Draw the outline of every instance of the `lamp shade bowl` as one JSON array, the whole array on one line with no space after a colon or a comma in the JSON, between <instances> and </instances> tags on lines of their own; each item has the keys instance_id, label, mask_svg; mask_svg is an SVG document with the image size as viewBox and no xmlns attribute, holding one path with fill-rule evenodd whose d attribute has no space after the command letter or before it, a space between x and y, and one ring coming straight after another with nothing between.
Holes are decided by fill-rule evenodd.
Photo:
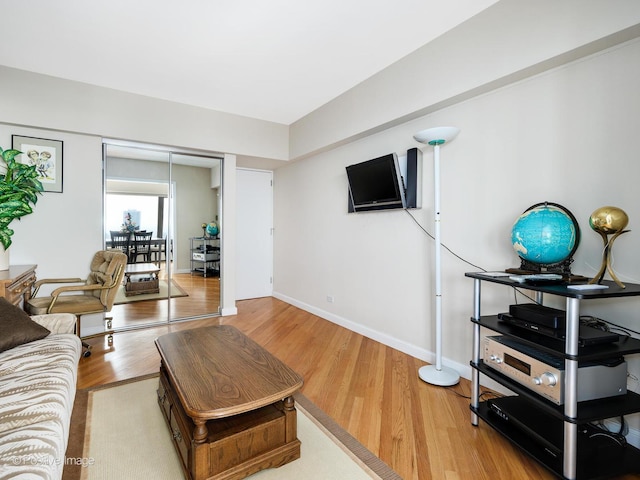
<instances>
[{"instance_id":1,"label":"lamp shade bowl","mask_svg":"<svg viewBox=\"0 0 640 480\"><path fill-rule=\"evenodd\" d=\"M414 135L415 140L421 143L432 145L440 145L453 140L457 136L460 131L460 129L456 127L452 127L436 127L423 130Z\"/></svg>"}]
</instances>

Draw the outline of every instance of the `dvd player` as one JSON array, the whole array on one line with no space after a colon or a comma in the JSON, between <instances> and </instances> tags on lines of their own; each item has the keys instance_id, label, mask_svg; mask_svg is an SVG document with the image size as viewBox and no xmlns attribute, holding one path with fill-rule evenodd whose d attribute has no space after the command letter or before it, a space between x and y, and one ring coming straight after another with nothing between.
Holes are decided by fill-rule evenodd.
<instances>
[{"instance_id":1,"label":"dvd player","mask_svg":"<svg viewBox=\"0 0 640 480\"><path fill-rule=\"evenodd\" d=\"M566 313L565 311L537 304L529 303L521 304L510 305L509 310L509 314L514 317L549 328L561 329L565 330L566 320Z\"/></svg>"},{"instance_id":2,"label":"dvd player","mask_svg":"<svg viewBox=\"0 0 640 480\"><path fill-rule=\"evenodd\" d=\"M578 346L583 347L618 342L620 338L618 334L601 330L585 325L579 325L579 335ZM564 341L566 338L565 330L546 327L518 318L512 316L506 313L500 313L498 316L499 320L511 325L531 331L559 340Z\"/></svg>"}]
</instances>

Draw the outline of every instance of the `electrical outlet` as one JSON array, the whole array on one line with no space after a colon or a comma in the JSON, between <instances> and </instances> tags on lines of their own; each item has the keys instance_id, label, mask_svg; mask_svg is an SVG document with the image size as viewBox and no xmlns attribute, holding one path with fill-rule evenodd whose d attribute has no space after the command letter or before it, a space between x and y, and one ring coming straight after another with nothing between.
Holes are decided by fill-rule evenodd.
<instances>
[{"instance_id":1,"label":"electrical outlet","mask_svg":"<svg viewBox=\"0 0 640 480\"><path fill-rule=\"evenodd\" d=\"M334 303L334 297L331 295L327 295L326 299L328 303Z\"/></svg>"}]
</instances>

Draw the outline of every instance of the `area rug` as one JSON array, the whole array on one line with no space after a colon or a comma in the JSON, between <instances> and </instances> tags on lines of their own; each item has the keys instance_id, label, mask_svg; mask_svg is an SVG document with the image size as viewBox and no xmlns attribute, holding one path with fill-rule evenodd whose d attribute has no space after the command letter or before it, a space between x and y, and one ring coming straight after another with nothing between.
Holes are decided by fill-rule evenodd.
<instances>
[{"instance_id":1,"label":"area rug","mask_svg":"<svg viewBox=\"0 0 640 480\"><path fill-rule=\"evenodd\" d=\"M154 375L93 389L78 391L71 424L71 431L62 480L150 479L173 480L184 478L179 461L157 401L158 376ZM397 474L365 448L301 394L297 394L298 422L298 437L301 441L301 457L279 468L264 470L248 477L253 480L326 480L330 479L367 480L401 480Z\"/></svg>"},{"instance_id":2,"label":"area rug","mask_svg":"<svg viewBox=\"0 0 640 480\"><path fill-rule=\"evenodd\" d=\"M120 286L116 295L114 302L115 305L117 305L140 301L164 299L168 298L169 291L167 281L161 279L159 282L159 293L155 294L143 294L128 296L125 295L124 285ZM171 297L174 298L189 296L173 279L171 282Z\"/></svg>"}]
</instances>

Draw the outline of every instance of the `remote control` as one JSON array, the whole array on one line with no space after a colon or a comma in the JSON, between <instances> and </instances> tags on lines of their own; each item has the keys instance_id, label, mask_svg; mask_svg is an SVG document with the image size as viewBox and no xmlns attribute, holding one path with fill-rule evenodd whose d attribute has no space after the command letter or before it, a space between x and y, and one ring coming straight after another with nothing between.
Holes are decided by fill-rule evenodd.
<instances>
[{"instance_id":1,"label":"remote control","mask_svg":"<svg viewBox=\"0 0 640 480\"><path fill-rule=\"evenodd\" d=\"M574 285L568 285L567 287L568 289L577 290L594 290L605 289L610 288L606 285L594 284L578 284Z\"/></svg>"}]
</instances>

